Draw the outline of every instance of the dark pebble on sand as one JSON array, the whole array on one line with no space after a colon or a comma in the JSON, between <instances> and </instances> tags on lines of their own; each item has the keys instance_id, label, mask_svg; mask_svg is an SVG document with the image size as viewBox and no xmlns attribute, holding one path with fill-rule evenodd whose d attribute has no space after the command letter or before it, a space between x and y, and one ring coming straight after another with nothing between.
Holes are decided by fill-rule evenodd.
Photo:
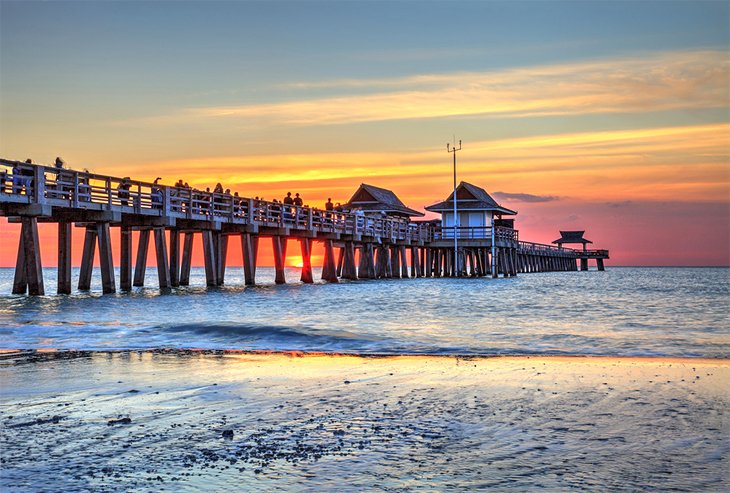
<instances>
[{"instance_id":1,"label":"dark pebble on sand","mask_svg":"<svg viewBox=\"0 0 730 493\"><path fill-rule=\"evenodd\" d=\"M106 425L110 426L120 424L131 424L132 420L128 417L123 418L109 420Z\"/></svg>"},{"instance_id":2,"label":"dark pebble on sand","mask_svg":"<svg viewBox=\"0 0 730 493\"><path fill-rule=\"evenodd\" d=\"M233 430L224 430L222 433L223 438L228 439L233 439L234 434Z\"/></svg>"}]
</instances>

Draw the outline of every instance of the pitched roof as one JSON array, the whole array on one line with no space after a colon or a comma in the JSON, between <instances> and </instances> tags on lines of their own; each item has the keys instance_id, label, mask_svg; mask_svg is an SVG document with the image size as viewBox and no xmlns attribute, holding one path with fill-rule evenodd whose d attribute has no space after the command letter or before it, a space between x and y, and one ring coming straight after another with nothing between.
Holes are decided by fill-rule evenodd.
<instances>
[{"instance_id":1,"label":"pitched roof","mask_svg":"<svg viewBox=\"0 0 730 493\"><path fill-rule=\"evenodd\" d=\"M381 212L410 216L423 216L426 214L409 208L390 190L363 183L353 195L349 201L341 207L346 208L359 208L365 211Z\"/></svg>"},{"instance_id":2,"label":"pitched roof","mask_svg":"<svg viewBox=\"0 0 730 493\"><path fill-rule=\"evenodd\" d=\"M552 243L560 244L565 243L573 243L592 244L593 242L582 237L586 231L560 231L561 238L553 241Z\"/></svg>"},{"instance_id":3,"label":"pitched roof","mask_svg":"<svg viewBox=\"0 0 730 493\"><path fill-rule=\"evenodd\" d=\"M514 215L518 213L500 205L483 189L472 184L462 181L456 189L457 208L460 210L468 210L491 211L499 214ZM453 211L454 206L453 197L453 191L446 200L424 208L433 212L446 212Z\"/></svg>"}]
</instances>

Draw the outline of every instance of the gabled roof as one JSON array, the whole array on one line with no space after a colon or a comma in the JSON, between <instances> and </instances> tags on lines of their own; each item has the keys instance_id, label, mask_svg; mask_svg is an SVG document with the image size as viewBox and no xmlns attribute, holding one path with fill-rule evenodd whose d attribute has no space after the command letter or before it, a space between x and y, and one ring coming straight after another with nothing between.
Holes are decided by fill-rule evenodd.
<instances>
[{"instance_id":1,"label":"gabled roof","mask_svg":"<svg viewBox=\"0 0 730 493\"><path fill-rule=\"evenodd\" d=\"M472 210L488 212L489 211L499 214L510 215L516 215L517 212L501 206L483 189L472 184L462 181L456 189L457 209L461 211ZM446 200L424 208L433 212L452 212L454 207L453 196L453 191Z\"/></svg>"},{"instance_id":2,"label":"gabled roof","mask_svg":"<svg viewBox=\"0 0 730 493\"><path fill-rule=\"evenodd\" d=\"M593 242L582 237L586 231L560 231L561 236L562 237L558 239L551 242L556 244L571 243L592 244Z\"/></svg>"},{"instance_id":3,"label":"gabled roof","mask_svg":"<svg viewBox=\"0 0 730 493\"><path fill-rule=\"evenodd\" d=\"M364 211L377 212L384 212L387 214L394 214L408 216L424 216L425 214L409 208L390 190L363 183L353 195L349 201L341 207L349 209L359 208Z\"/></svg>"}]
</instances>

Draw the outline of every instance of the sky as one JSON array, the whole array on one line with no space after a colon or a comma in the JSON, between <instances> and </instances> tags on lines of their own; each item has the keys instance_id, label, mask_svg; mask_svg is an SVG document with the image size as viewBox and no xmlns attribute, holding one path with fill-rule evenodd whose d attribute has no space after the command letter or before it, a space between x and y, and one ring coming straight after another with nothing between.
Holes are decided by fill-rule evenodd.
<instances>
[{"instance_id":1,"label":"sky","mask_svg":"<svg viewBox=\"0 0 730 493\"><path fill-rule=\"evenodd\" d=\"M585 230L595 247L611 249L610 265L730 265L730 4L724 1L578 2L412 2L168 2L45 2L0 0L0 157L50 163L59 155L71 166L105 174L174 183L179 177L202 189L219 181L246 197L282 198L288 190L301 193L307 205L322 206L328 197L344 203L362 182L392 189L410 207L418 209L447 198L452 186L452 155L446 152L446 142L463 140L457 167L458 178L483 187L503 205L519 212L515 221L522 240L547 243L559 237L558 230ZM0 266L15 265L18 228L0 220ZM41 230L44 265L55 265L55 230L45 225ZM79 263L81 234L75 234L74 260ZM263 248L261 263L271 263L267 248ZM241 265L235 252L229 264Z\"/></svg>"}]
</instances>

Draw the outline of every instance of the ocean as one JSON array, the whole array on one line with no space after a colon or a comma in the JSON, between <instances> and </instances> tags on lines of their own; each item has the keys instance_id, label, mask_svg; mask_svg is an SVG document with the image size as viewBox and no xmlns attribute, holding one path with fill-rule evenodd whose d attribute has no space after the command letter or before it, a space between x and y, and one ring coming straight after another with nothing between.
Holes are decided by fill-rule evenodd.
<instances>
[{"instance_id":1,"label":"ocean","mask_svg":"<svg viewBox=\"0 0 730 493\"><path fill-rule=\"evenodd\" d=\"M13 269L0 269L0 349L63 349L100 350L180 348L293 351L364 354L436 355L541 355L644 356L730 358L730 268L682 268L610 267L607 271L536 273L519 275L515 278L435 278L347 281L334 284L319 282L309 285L298 282L299 269L287 269L287 285L275 285L273 269L259 268L256 287L244 287L242 268L227 268L225 287L206 288L203 268L193 268L190 285L163 293L158 289L155 268L147 269L146 287L114 295L101 295L100 274L95 271L91 291L62 296L27 297L11 295ZM54 293L56 269L44 269L46 293Z\"/></svg>"},{"instance_id":2,"label":"ocean","mask_svg":"<svg viewBox=\"0 0 730 493\"><path fill-rule=\"evenodd\" d=\"M206 289L202 269L194 269L190 287L159 293L154 269L148 270L147 286L125 294L103 295L97 283L90 292L36 297L10 295L13 269L0 269L0 489L11 491L172 491L389 492L660 491L725 492L729 481L730 335L729 318L730 268L610 268L606 271L524 274L512 279L413 279L300 284L297 269L287 270L289 284L275 286L273 269L260 269L257 287L244 287L241 269L228 268L225 287ZM54 269L45 270L47 292L54 292Z\"/></svg>"}]
</instances>

